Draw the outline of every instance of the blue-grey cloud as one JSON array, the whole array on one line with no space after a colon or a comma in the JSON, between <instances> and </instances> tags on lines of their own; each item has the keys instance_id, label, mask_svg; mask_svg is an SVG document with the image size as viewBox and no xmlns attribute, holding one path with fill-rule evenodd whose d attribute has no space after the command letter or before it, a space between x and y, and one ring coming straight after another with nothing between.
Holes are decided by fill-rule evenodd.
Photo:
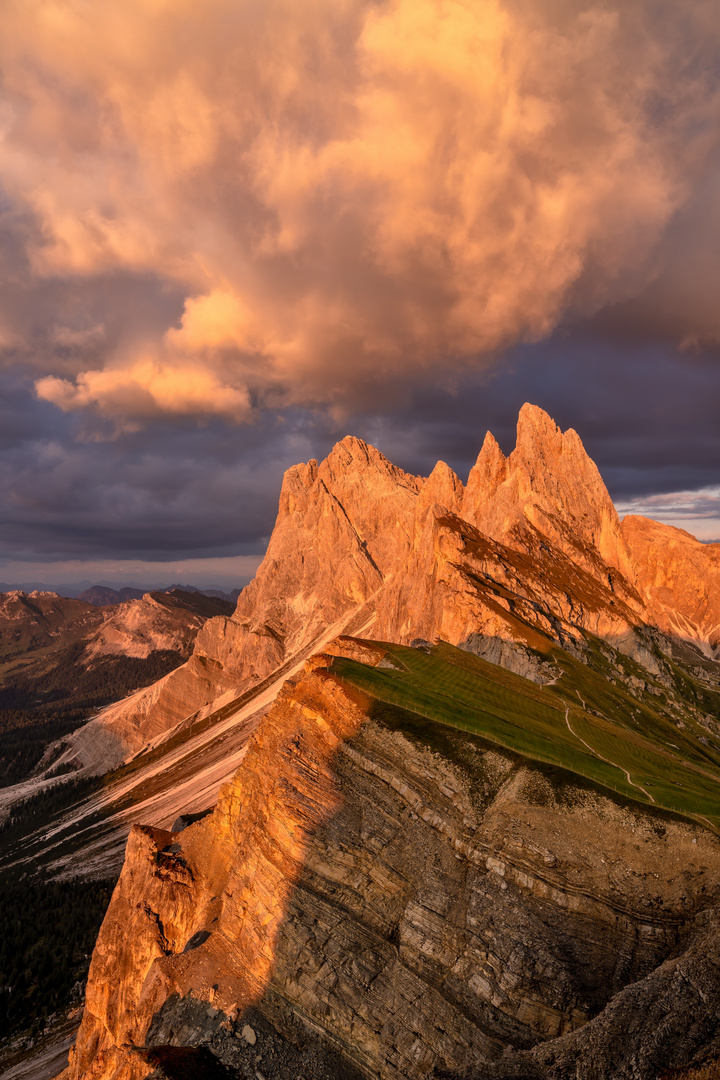
<instances>
[{"instance_id":1,"label":"blue-grey cloud","mask_svg":"<svg viewBox=\"0 0 720 1080\"><path fill-rule=\"evenodd\" d=\"M273 522L282 469L323 454L349 430L366 438L412 472L426 473L443 457L464 477L488 428L511 450L517 410L528 399L579 431L618 501L713 488L720 475L717 405L720 387L720 212L716 192L720 166L720 26L712 0L669 6L640 0L590 7L536 0L320 2L309 11L274 0L262 5L226 0L176 7L137 0L88 8L82 20L71 0L29 0L0 9L0 141L0 560L209 558L261 551Z\"/></svg>"}]
</instances>

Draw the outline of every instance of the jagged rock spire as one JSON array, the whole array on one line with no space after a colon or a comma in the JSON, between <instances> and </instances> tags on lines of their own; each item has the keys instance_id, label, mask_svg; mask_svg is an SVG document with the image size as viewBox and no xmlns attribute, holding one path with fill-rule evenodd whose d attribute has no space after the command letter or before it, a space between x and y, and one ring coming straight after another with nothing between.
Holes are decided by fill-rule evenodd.
<instances>
[{"instance_id":1,"label":"jagged rock spire","mask_svg":"<svg viewBox=\"0 0 720 1080\"><path fill-rule=\"evenodd\" d=\"M513 536L526 525L532 525L568 553L586 563L593 561L593 553L598 553L606 563L630 576L630 564L617 513L597 467L587 453L577 433L572 428L563 433L543 409L526 403L518 417L516 447L506 460L492 435L488 435L468 481L462 515L491 538L513 545Z\"/></svg>"}]
</instances>

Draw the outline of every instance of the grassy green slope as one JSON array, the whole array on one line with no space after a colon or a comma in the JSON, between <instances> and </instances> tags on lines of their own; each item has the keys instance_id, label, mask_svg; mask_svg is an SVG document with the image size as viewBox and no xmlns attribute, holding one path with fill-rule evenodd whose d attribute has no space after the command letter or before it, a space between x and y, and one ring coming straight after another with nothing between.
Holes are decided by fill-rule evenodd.
<instances>
[{"instance_id":1,"label":"grassy green slope","mask_svg":"<svg viewBox=\"0 0 720 1080\"><path fill-rule=\"evenodd\" d=\"M680 717L683 707L677 696L655 685L645 695L633 695L611 675L611 666L599 650L593 666L581 663L560 648L552 648L552 659L561 672L554 684L541 687L507 670L441 642L430 653L385 642L381 646L394 667L372 667L344 657L332 658L330 672L376 699L474 734L533 760L561 767L642 803L682 814L720 831L720 752L698 740L706 734L691 710ZM702 701L720 711L720 693ZM618 656L618 664L626 668L634 663Z\"/></svg>"}]
</instances>

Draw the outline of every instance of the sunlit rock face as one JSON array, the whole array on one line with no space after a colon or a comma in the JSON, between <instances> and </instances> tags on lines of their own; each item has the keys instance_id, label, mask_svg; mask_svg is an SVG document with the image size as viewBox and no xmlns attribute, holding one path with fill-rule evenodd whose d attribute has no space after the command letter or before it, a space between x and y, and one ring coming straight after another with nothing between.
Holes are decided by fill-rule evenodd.
<instances>
[{"instance_id":1,"label":"sunlit rock face","mask_svg":"<svg viewBox=\"0 0 720 1080\"><path fill-rule=\"evenodd\" d=\"M394 467L375 449L350 436L337 445L327 459L318 466L315 462L289 470L284 477L277 522L265 558L254 581L242 592L232 621L239 629L227 656L235 665L240 658L251 677L263 677L273 668L322 635L329 627L372 599L386 580L403 570L411 544L415 503L423 481ZM215 628L209 626L199 646L205 648Z\"/></svg>"},{"instance_id":2,"label":"sunlit rock face","mask_svg":"<svg viewBox=\"0 0 720 1080\"><path fill-rule=\"evenodd\" d=\"M607 566L618 570L632 582L632 569L617 513L596 466L586 453L578 434L571 429L563 433L543 410L526 403L519 414L516 447L506 460L492 435L488 434L477 461L470 474L461 513L482 532L492 538L523 549L523 531L530 525L591 572L607 575Z\"/></svg>"},{"instance_id":3,"label":"sunlit rock face","mask_svg":"<svg viewBox=\"0 0 720 1080\"><path fill-rule=\"evenodd\" d=\"M684 1002L686 980L701 979L693 1030L680 1040L685 1050L713 1018L718 991L705 971L696 938L717 935L711 916L698 916L720 885L720 841L689 823L665 820L534 768L505 752L486 748L454 731L439 749L367 716L366 702L356 693L351 696L321 668L287 683L211 816L177 834L137 827L94 953L80 1035L64 1080L139 1080L153 1073L153 1048L205 1045L239 1077L254 1061L242 1030L262 1031L260 1051L274 1054L273 1079L283 1077L283 1033L298 1024L338 1055L347 1075L398 1080L502 1061L520 1070L476 1075L609 1076L590 1072L597 1050L590 1021L619 993L634 993L633 1038L650 1038L643 1003L654 1002L653 1038L671 1062L679 1039L672 1025L659 1037L657 1019ZM546 1040L562 1047L567 1069L547 1068ZM674 952L689 928L695 944ZM627 1013L613 1021L618 1032L628 1027Z\"/></svg>"},{"instance_id":4,"label":"sunlit rock face","mask_svg":"<svg viewBox=\"0 0 720 1080\"><path fill-rule=\"evenodd\" d=\"M718 563L711 549L693 542L666 545L642 542L634 518L622 527L597 469L574 431L562 433L542 409L526 404L520 413L516 448L507 460L489 432L466 485L441 461L425 481L391 465L378 450L353 437L344 438L321 465L314 461L289 469L284 478L277 521L265 557L254 580L242 592L234 615L211 619L200 629L190 661L156 686L111 709L93 724L111 733L102 743L112 749L95 766L114 766L225 695L237 695L325 644L336 633L360 628L376 637L400 641L441 637L459 645L481 635L511 641L518 633L509 612L516 604L533 617L539 628L557 637L558 620L618 640L645 622L710 648L718 641L716 601L689 600L701 575ZM90 761L94 727L76 735L75 758ZM686 589L689 574L696 584Z\"/></svg>"},{"instance_id":5,"label":"sunlit rock face","mask_svg":"<svg viewBox=\"0 0 720 1080\"><path fill-rule=\"evenodd\" d=\"M720 643L720 544L703 544L685 531L638 516L627 516L622 523L622 531L631 554L636 584L645 602L648 621L670 635L696 643L709 657L718 658Z\"/></svg>"},{"instance_id":6,"label":"sunlit rock face","mask_svg":"<svg viewBox=\"0 0 720 1080\"><path fill-rule=\"evenodd\" d=\"M330 641L345 633L408 644L442 638L543 683L555 675L533 652L555 640L579 657L586 631L617 643L651 669L658 661L642 643L648 626L667 651L683 640L711 652L717 641L716 598L705 593L717 570L716 550L638 518L620 523L601 479L574 432L561 433L543 411L526 405L520 416L517 447L507 459L489 435L466 486L441 462L426 481L397 470L377 451L352 437L339 443L325 462L297 466L285 475L277 524L259 574L240 596L234 615L206 622L189 663L135 700L116 707L111 721L119 743L153 737L264 680L291 677L253 736L243 764L222 791L214 813L179 834L137 827L93 959L82 1028L65 1080L129 1080L174 1075L162 1056L170 1046L211 1054L240 1077L304 1075L293 1054L308 1034L336 1060L328 1075L395 1080L433 1075L654 1080L654 1061L685 1063L706 1038L720 995L710 962L717 934L709 902L720 881L719 841L698 827L625 805L498 751L481 749L456 732L437 747L390 728L368 710L368 702L324 674L311 653L368 647ZM628 1045L628 1072L612 1064L613 1045ZM263 1032L261 1050L241 1035L245 1027ZM602 1052L606 1072L592 1072Z\"/></svg>"},{"instance_id":7,"label":"sunlit rock face","mask_svg":"<svg viewBox=\"0 0 720 1080\"><path fill-rule=\"evenodd\" d=\"M377 450L349 436L319 466L315 461L288 470L283 481L278 517L265 558L255 578L242 593L233 616L210 619L199 632L191 659L159 684L112 708L72 739L67 754L82 762L93 761L95 769L113 767L220 697L238 695L318 645L328 636L351 628L354 614L367 623L373 608L363 612L386 580L402 567L411 544L414 506L422 481L391 465ZM101 761L92 749L100 728L107 752Z\"/></svg>"}]
</instances>

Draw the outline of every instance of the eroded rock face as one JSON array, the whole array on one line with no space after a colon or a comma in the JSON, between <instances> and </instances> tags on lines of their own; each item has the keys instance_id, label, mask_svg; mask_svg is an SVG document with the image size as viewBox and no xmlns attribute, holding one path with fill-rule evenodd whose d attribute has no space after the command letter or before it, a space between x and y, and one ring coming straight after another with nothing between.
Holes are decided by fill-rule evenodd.
<instances>
[{"instance_id":1,"label":"eroded rock face","mask_svg":"<svg viewBox=\"0 0 720 1080\"><path fill-rule=\"evenodd\" d=\"M716 945L712 896L720 883L719 841L694 826L621 806L611 799L445 732L438 743L368 715L366 702L322 673L322 659L284 687L211 815L178 834L137 827L93 960L82 1030L65 1080L149 1077L168 1046L209 1052L243 1078L259 1071L241 1031L258 1023L272 1044L313 1037L335 1054L348 1077L501 1076L654 1078L653 1063L672 1045L679 1062L703 1045L718 1002L708 950ZM521 412L516 450L506 459L489 435L466 486L441 462L426 481L407 475L358 439L344 439L324 462L298 466L286 473L275 531L256 580L242 593L234 615L205 623L188 664L95 723L126 752L271 676L286 676L321 644L343 631L403 643L444 638L542 682L555 677L532 653L554 639L579 656L583 630L614 641L648 667L661 662L635 630L644 623L712 650L718 638L715 600L705 592L717 569L714 549L635 518L620 524L601 479L574 432L561 433L543 411L527 406ZM688 1017L692 1000L699 1019L679 1040L673 1016ZM624 1001L632 1003L635 1034L623 1042Z\"/></svg>"},{"instance_id":2,"label":"eroded rock face","mask_svg":"<svg viewBox=\"0 0 720 1080\"><path fill-rule=\"evenodd\" d=\"M411 544L415 502L423 481L391 465L377 450L350 436L337 445L327 459L318 466L316 461L287 471L283 483L277 522L264 560L254 581L242 593L232 622L239 628L230 648L234 665L241 661L255 677L264 677L271 669L323 634L327 628L373 598L386 580L402 570ZM209 626L198 647L206 648L214 628Z\"/></svg>"},{"instance_id":3,"label":"eroded rock face","mask_svg":"<svg viewBox=\"0 0 720 1080\"><path fill-rule=\"evenodd\" d=\"M703 544L685 531L638 516L627 516L622 523L622 531L631 554L637 586L645 601L648 621L670 635L693 642L715 660L720 654L720 544Z\"/></svg>"},{"instance_id":4,"label":"eroded rock face","mask_svg":"<svg viewBox=\"0 0 720 1080\"><path fill-rule=\"evenodd\" d=\"M706 949L717 933L713 903L720 881L720 840L690 824L630 807L448 729L416 729L385 714L368 715L366 700L345 690L320 667L287 684L211 815L177 834L137 828L94 953L81 1032L65 1080L141 1080L153 1072L152 1048L203 1046L238 1076L253 1076L262 1046L250 1049L244 1030L267 1042L307 1038L332 1048L348 1074L394 1080L476 1070L467 1075L651 1077L613 1011L629 994L637 1028L653 1024L656 1051L679 1036L665 1021L679 1002L696 1001L696 1024L681 1037L684 1055L704 1044L718 1001ZM616 1071L592 1072L590 1062L596 1054L613 1055ZM287 1074L265 1062L262 1074L273 1080Z\"/></svg>"},{"instance_id":5,"label":"eroded rock face","mask_svg":"<svg viewBox=\"0 0 720 1080\"><path fill-rule=\"evenodd\" d=\"M103 759L106 770L138 752L145 745L225 695L231 698L302 658L339 632L359 629L373 614L372 602L384 582L402 568L411 544L415 501L423 481L393 466L374 448L351 436L341 441L320 466L315 461L289 469L284 478L277 521L265 557L254 580L243 590L233 616L209 619L198 633L191 659L156 686L108 710L75 736L68 752L81 761L93 759L92 743L98 740L115 749L113 759Z\"/></svg>"},{"instance_id":6,"label":"eroded rock face","mask_svg":"<svg viewBox=\"0 0 720 1080\"><path fill-rule=\"evenodd\" d=\"M654 524L631 518L622 526L598 471L573 430L562 433L542 409L526 404L519 415L516 449L506 459L489 433L466 485L441 461L426 480L404 473L363 441L350 437L339 442L325 461L297 465L285 474L276 524L263 564L240 596L235 614L208 620L198 634L191 659L157 686L111 709L77 735L71 749L78 761L90 760L92 741L115 748L105 767L117 764L216 702L228 700L276 673L282 674L340 633L359 632L385 640L444 639L471 649L487 637L509 642L526 640L516 616L563 644L572 640L575 626L616 641L627 640L628 651L643 662L644 652L633 643L633 627L648 624L711 651L717 646L720 621L717 556L713 549Z\"/></svg>"},{"instance_id":7,"label":"eroded rock face","mask_svg":"<svg viewBox=\"0 0 720 1080\"><path fill-rule=\"evenodd\" d=\"M506 461L492 435L487 436L477 462L470 474L461 514L487 536L510 545L522 547L522 532L528 523L591 572L598 572L598 561L618 570L632 583L632 569L617 514L596 466L587 454L577 433L572 428L563 433L544 411L526 403L519 414L516 447Z\"/></svg>"}]
</instances>

